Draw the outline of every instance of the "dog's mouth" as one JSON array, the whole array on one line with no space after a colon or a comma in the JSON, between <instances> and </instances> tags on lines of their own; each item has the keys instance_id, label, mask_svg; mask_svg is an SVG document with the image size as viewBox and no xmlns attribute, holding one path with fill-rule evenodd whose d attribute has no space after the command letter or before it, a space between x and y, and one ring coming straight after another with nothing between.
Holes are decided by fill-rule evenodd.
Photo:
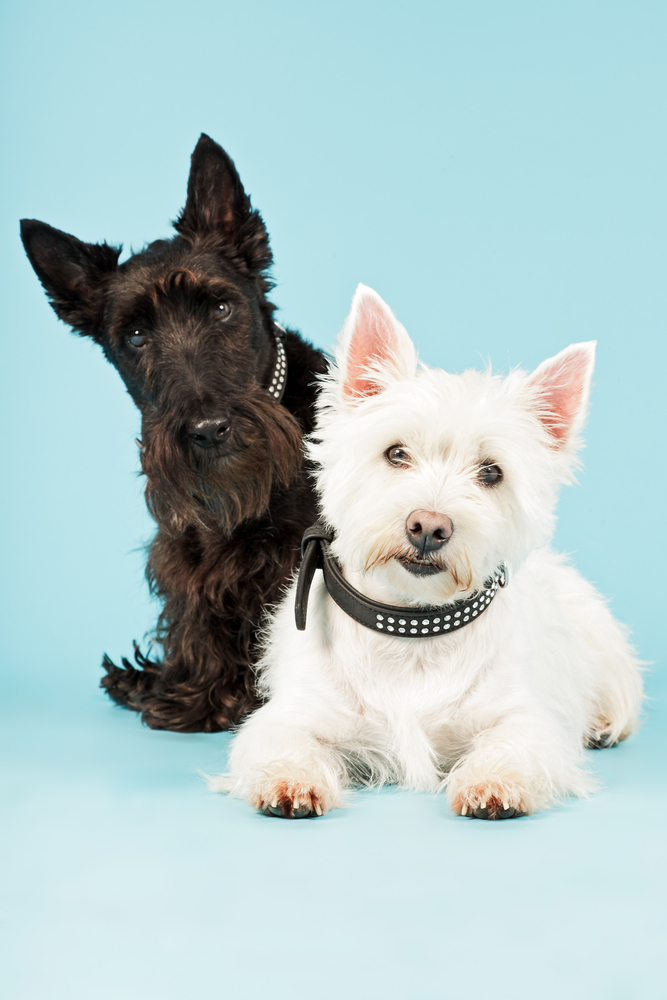
<instances>
[{"instance_id":1,"label":"dog's mouth","mask_svg":"<svg viewBox=\"0 0 667 1000\"><path fill-rule=\"evenodd\" d=\"M428 556L421 557L417 556L402 556L396 557L401 564L406 570L414 575L425 576L429 576L444 572L446 567L436 562Z\"/></svg>"}]
</instances>

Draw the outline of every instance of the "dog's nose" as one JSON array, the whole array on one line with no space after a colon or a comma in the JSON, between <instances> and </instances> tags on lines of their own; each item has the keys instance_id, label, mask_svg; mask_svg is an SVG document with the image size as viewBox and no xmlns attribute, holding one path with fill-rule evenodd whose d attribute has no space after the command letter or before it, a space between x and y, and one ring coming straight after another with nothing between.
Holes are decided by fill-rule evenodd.
<instances>
[{"instance_id":1,"label":"dog's nose","mask_svg":"<svg viewBox=\"0 0 667 1000\"><path fill-rule=\"evenodd\" d=\"M407 535L411 543L418 551L421 556L439 550L449 539L453 532L453 523L447 516L434 512L422 510L416 510L411 513L407 519L406 524Z\"/></svg>"},{"instance_id":2,"label":"dog's nose","mask_svg":"<svg viewBox=\"0 0 667 1000\"><path fill-rule=\"evenodd\" d=\"M229 418L219 416L212 419L201 420L192 425L188 432L188 436L191 441L200 448L207 449L223 443L228 437L231 431L231 423Z\"/></svg>"}]
</instances>

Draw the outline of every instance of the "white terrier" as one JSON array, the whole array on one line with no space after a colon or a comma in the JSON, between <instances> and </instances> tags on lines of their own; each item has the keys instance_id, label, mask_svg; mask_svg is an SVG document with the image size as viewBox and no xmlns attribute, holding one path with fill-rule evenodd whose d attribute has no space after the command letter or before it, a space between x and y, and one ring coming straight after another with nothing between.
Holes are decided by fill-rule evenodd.
<instances>
[{"instance_id":1,"label":"white terrier","mask_svg":"<svg viewBox=\"0 0 667 1000\"><path fill-rule=\"evenodd\" d=\"M360 284L341 335L335 365L320 394L318 427L308 448L317 465L323 524L306 533L306 554L299 584L294 583L268 625L259 688L268 701L243 724L232 742L229 774L212 779L212 788L231 792L269 814L298 818L338 807L344 788L361 781L421 790L446 789L451 808L458 814L494 820L533 812L566 795L585 796L594 785L585 767L585 745L608 746L627 737L637 723L641 700L640 667L623 632L594 588L549 547L558 487L572 478L594 362L594 343L574 344L530 374L514 370L506 379L470 370L459 376L419 365L409 335L376 293ZM314 581L305 631L295 629L293 606L304 629L307 594L316 561L325 568Z\"/></svg>"}]
</instances>

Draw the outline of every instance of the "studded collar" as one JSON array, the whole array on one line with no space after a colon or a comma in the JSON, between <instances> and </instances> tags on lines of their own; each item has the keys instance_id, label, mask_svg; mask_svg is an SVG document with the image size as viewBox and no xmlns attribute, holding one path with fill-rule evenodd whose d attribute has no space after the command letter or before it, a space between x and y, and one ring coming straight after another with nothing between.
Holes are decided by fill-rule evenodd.
<instances>
[{"instance_id":1,"label":"studded collar","mask_svg":"<svg viewBox=\"0 0 667 1000\"><path fill-rule=\"evenodd\" d=\"M274 336L276 347L276 361L268 388L269 394L278 402L280 402L284 394L287 377L287 357L283 341L286 331L282 326L274 321Z\"/></svg>"},{"instance_id":2,"label":"studded collar","mask_svg":"<svg viewBox=\"0 0 667 1000\"><path fill-rule=\"evenodd\" d=\"M374 601L364 596L346 581L339 564L330 551L333 533L318 521L304 532L302 543L302 561L297 583L295 614L297 630L305 630L309 592L315 570L321 567L328 593L342 610L360 624L382 634L404 638L426 638L456 632L481 616L491 604L499 589L508 586L509 575L506 563L502 564L484 586L465 599L437 607L398 607Z\"/></svg>"}]
</instances>

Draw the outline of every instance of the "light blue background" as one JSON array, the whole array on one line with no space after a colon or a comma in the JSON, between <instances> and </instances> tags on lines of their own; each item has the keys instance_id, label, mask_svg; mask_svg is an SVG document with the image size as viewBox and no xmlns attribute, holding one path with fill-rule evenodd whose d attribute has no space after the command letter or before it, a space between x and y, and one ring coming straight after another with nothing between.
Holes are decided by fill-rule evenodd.
<instances>
[{"instance_id":1,"label":"light blue background","mask_svg":"<svg viewBox=\"0 0 667 1000\"><path fill-rule=\"evenodd\" d=\"M2 220L2 584L3 898L0 904L6 953L0 964L6 1000L146 1000L211 997L439 998L476 994L618 1000L667 996L664 984L667 686L664 680L666 217L667 8L663 2L258 2L10 2L2 7ZM207 790L198 773L221 768L228 737L150 732L97 691L103 649L116 658L151 627L156 615L143 582L143 545L152 535L137 473L137 412L97 348L70 335L51 312L17 240L19 216L37 217L89 241L105 239L135 247L165 234L184 199L190 152L203 129L229 150L272 235L280 316L323 347L332 343L358 280L376 287L419 343L425 360L456 370L483 363L535 365L573 341L597 338L599 353L584 475L563 497L557 542L612 601L651 666L646 722L640 734L616 750L590 755L605 787L596 797L516 822L489 824L453 818L442 799L399 792L361 793L350 808L309 823L271 821Z\"/></svg>"}]
</instances>

